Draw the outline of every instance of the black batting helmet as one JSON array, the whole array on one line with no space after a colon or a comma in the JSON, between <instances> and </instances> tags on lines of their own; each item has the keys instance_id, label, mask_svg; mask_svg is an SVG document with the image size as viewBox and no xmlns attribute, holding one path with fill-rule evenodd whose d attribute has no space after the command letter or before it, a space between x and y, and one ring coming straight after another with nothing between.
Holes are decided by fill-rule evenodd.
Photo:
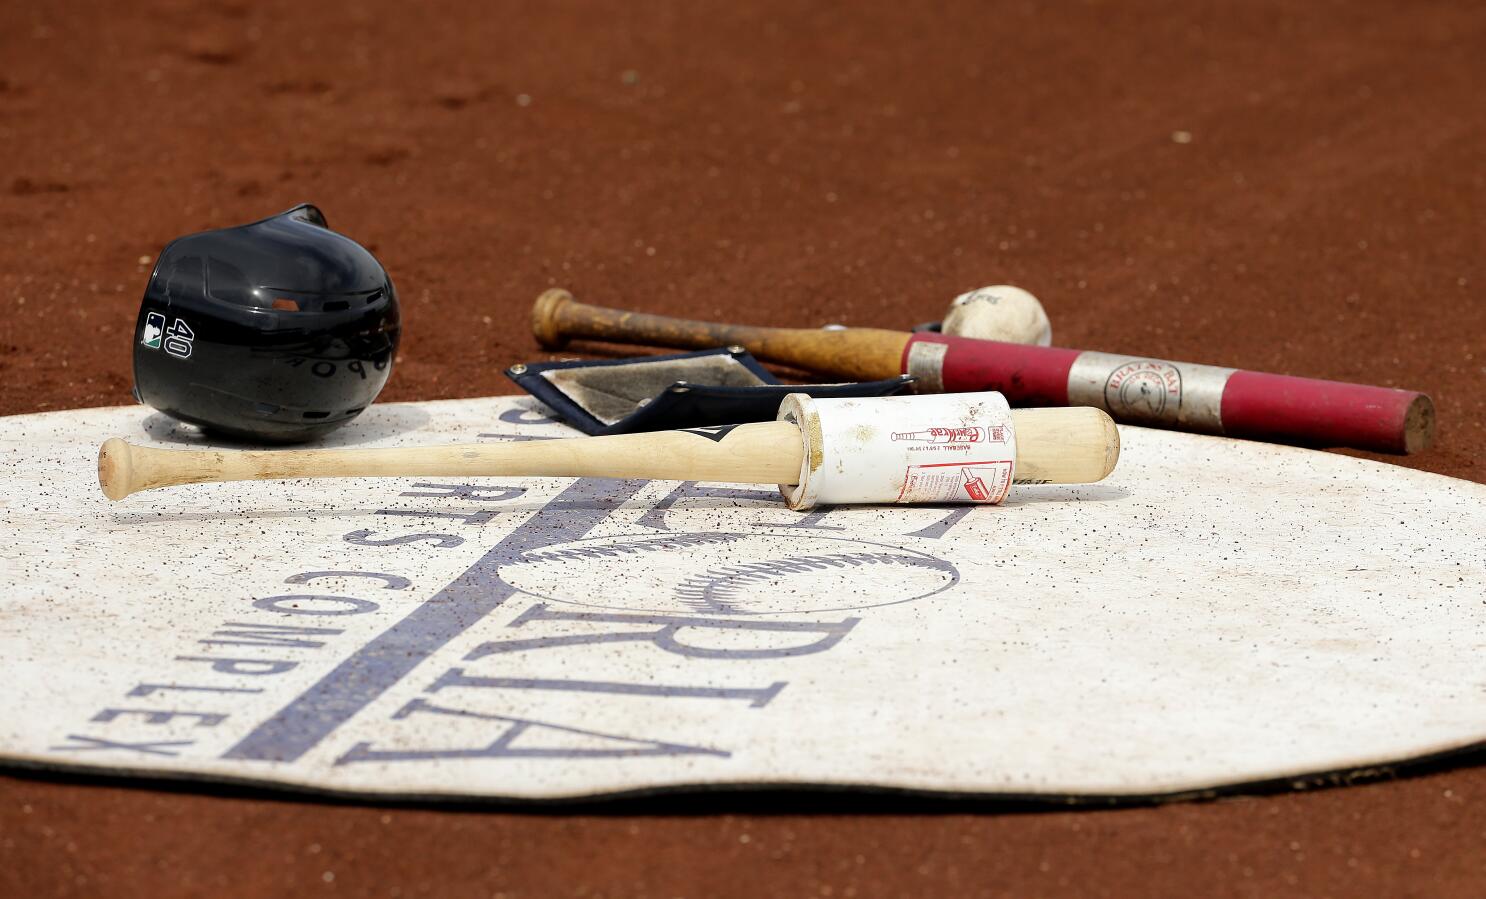
<instances>
[{"instance_id":1,"label":"black batting helmet","mask_svg":"<svg viewBox=\"0 0 1486 899\"><path fill-rule=\"evenodd\" d=\"M399 309L393 284L376 257L356 242L329 229L319 208L307 204L247 225L184 236L165 246L150 277L137 322L133 355L136 398L170 416L231 437L263 442L291 442L312 439L352 419L375 399L390 374L400 330Z\"/></svg>"}]
</instances>

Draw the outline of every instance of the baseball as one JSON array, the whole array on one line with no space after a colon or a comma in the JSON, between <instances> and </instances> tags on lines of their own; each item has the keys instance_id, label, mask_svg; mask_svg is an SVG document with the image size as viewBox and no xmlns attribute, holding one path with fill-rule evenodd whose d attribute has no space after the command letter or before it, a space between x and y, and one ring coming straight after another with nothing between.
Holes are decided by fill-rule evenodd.
<instances>
[{"instance_id":1,"label":"baseball","mask_svg":"<svg viewBox=\"0 0 1486 899\"><path fill-rule=\"evenodd\" d=\"M998 285L973 290L954 299L943 321L942 329L945 334L1023 344L1051 345L1051 324L1040 302L1028 291L1010 285Z\"/></svg>"}]
</instances>

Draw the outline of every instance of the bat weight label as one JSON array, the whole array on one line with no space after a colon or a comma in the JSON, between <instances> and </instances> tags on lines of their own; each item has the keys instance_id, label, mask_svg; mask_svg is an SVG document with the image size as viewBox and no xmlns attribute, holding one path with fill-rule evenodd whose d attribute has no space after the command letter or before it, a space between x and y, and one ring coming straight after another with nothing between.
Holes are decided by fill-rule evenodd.
<instances>
[{"instance_id":1,"label":"bat weight label","mask_svg":"<svg viewBox=\"0 0 1486 899\"><path fill-rule=\"evenodd\" d=\"M897 501L908 503L973 502L994 504L1003 501L1012 484L1012 462L1005 460L934 463L908 466L903 477L903 487Z\"/></svg>"},{"instance_id":2,"label":"bat weight label","mask_svg":"<svg viewBox=\"0 0 1486 899\"><path fill-rule=\"evenodd\" d=\"M1013 483L1016 443L1009 405L1000 393L986 392L930 396L876 398L871 400L815 398L792 393L781 407L781 416L801 426L805 461L798 483L781 488L792 509L806 509L818 504L879 503L1001 503Z\"/></svg>"}]
</instances>

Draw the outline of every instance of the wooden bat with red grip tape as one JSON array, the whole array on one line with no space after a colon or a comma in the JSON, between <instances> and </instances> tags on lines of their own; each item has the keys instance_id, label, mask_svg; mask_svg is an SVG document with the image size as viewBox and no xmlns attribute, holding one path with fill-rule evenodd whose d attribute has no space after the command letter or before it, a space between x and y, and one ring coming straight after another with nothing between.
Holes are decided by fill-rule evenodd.
<instances>
[{"instance_id":1,"label":"wooden bat with red grip tape","mask_svg":"<svg viewBox=\"0 0 1486 899\"><path fill-rule=\"evenodd\" d=\"M916 377L919 392L999 391L1015 406L1094 406L1127 423L1317 447L1341 447L1400 454L1422 451L1432 442L1435 420L1434 406L1428 395L1412 391L1106 353L869 328L837 330L774 328L704 322L604 308L578 302L566 291L554 288L540 295L533 309L533 332L544 349L559 349L571 338L694 349L738 344L764 360L826 376L870 381L905 373Z\"/></svg>"}]
</instances>

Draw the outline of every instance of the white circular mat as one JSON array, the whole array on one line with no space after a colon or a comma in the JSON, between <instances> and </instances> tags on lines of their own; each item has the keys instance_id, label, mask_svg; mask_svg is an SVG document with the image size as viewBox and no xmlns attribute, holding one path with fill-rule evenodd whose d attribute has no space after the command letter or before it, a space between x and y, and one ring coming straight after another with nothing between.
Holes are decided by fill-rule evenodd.
<instances>
[{"instance_id":1,"label":"white circular mat","mask_svg":"<svg viewBox=\"0 0 1486 899\"><path fill-rule=\"evenodd\" d=\"M0 682L0 756L11 763L269 783L358 794L554 798L713 785L829 785L1026 796L1157 796L1369 768L1482 744L1486 729L1486 486L1332 454L1126 426L1120 468L1098 486L1017 488L1004 507L855 507L792 513L766 488L653 481L373 479L199 485L145 493L112 505L96 489L95 448L109 435L166 446L199 440L137 406L6 418L0 442ZM571 436L523 398L378 405L326 445L401 445Z\"/></svg>"}]
</instances>

